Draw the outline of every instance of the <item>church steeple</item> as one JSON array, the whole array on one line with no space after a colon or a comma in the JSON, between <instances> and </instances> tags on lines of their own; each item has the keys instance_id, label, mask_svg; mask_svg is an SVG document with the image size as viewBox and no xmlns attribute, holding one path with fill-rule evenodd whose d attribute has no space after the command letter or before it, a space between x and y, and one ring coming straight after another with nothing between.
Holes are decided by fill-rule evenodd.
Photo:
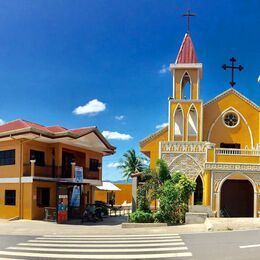
<instances>
[{"instance_id":1,"label":"church steeple","mask_svg":"<svg viewBox=\"0 0 260 260\"><path fill-rule=\"evenodd\" d=\"M189 33L186 33L183 40L178 53L175 63L170 65L170 68L173 75L173 98L179 100L186 99L199 100L199 83L202 76L202 64L199 63L191 37ZM187 82L190 86L190 91L185 93Z\"/></svg>"},{"instance_id":2,"label":"church steeple","mask_svg":"<svg viewBox=\"0 0 260 260\"><path fill-rule=\"evenodd\" d=\"M173 98L169 100L169 130L168 141L202 141L202 103L200 99L200 81L202 77L202 64L198 60L190 34L186 33L179 50L175 63L170 65L170 67L173 77Z\"/></svg>"},{"instance_id":3,"label":"church steeple","mask_svg":"<svg viewBox=\"0 0 260 260\"><path fill-rule=\"evenodd\" d=\"M184 37L183 41L180 48L176 59L175 64L192 63L198 63L198 61L195 50L190 34L186 33Z\"/></svg>"}]
</instances>

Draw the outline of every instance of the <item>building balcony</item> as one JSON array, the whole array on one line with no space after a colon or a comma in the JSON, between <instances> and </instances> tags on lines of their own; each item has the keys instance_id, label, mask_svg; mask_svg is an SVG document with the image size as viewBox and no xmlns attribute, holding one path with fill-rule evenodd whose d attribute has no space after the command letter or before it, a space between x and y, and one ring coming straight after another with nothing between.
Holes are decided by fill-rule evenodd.
<instances>
[{"instance_id":1,"label":"building balcony","mask_svg":"<svg viewBox=\"0 0 260 260\"><path fill-rule=\"evenodd\" d=\"M30 164L24 164L23 167L23 177L38 177L43 178L64 179L70 179L70 180L74 179L75 173L75 165L74 163L71 167L65 168L61 166L51 166L47 165L43 166L39 166L35 165L35 162L31 162ZM96 171L92 171L88 168L86 167L82 167L83 169L83 179L94 180L101 180L102 178L101 170Z\"/></svg>"},{"instance_id":2,"label":"building balcony","mask_svg":"<svg viewBox=\"0 0 260 260\"><path fill-rule=\"evenodd\" d=\"M247 163L254 164L260 163L260 150L252 149L240 149L222 148L216 148L215 151L215 162L224 163Z\"/></svg>"}]
</instances>

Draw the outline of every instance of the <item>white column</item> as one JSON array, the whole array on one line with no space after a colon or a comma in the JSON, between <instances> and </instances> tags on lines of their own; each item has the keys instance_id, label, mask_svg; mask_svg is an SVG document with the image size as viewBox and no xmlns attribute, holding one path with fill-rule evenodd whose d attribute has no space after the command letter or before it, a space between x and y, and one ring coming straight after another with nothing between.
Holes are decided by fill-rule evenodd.
<instances>
[{"instance_id":1,"label":"white column","mask_svg":"<svg viewBox=\"0 0 260 260\"><path fill-rule=\"evenodd\" d=\"M220 217L220 192L215 193L216 195L216 205L217 217Z\"/></svg>"},{"instance_id":2,"label":"white column","mask_svg":"<svg viewBox=\"0 0 260 260\"><path fill-rule=\"evenodd\" d=\"M258 196L257 192L254 192L254 218L256 218L257 217L258 209L257 205L258 201Z\"/></svg>"},{"instance_id":3,"label":"white column","mask_svg":"<svg viewBox=\"0 0 260 260\"><path fill-rule=\"evenodd\" d=\"M211 176L211 188L210 203L211 209L213 212L213 197L214 192L213 188L214 190L213 180L213 176L214 172L210 172Z\"/></svg>"}]
</instances>

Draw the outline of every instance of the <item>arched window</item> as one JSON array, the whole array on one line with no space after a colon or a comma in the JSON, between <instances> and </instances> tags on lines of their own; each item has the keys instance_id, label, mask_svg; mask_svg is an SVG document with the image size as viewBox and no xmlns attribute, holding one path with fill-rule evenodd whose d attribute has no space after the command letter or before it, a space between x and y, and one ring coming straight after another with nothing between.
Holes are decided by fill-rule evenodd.
<instances>
[{"instance_id":1,"label":"arched window","mask_svg":"<svg viewBox=\"0 0 260 260\"><path fill-rule=\"evenodd\" d=\"M189 99L187 100L191 99L191 82L189 74L186 71L185 73L182 80L181 87L181 98L184 99Z\"/></svg>"},{"instance_id":2,"label":"arched window","mask_svg":"<svg viewBox=\"0 0 260 260\"><path fill-rule=\"evenodd\" d=\"M175 138L173 139L177 140L178 139L182 140L182 137L184 132L184 128L183 126L184 122L184 118L182 109L180 105L179 104L175 111L174 118L174 136ZM181 139L180 138L181 136Z\"/></svg>"},{"instance_id":3,"label":"arched window","mask_svg":"<svg viewBox=\"0 0 260 260\"><path fill-rule=\"evenodd\" d=\"M188 115L188 136L197 136L198 132L198 118L197 111L193 105L190 108Z\"/></svg>"},{"instance_id":4,"label":"arched window","mask_svg":"<svg viewBox=\"0 0 260 260\"><path fill-rule=\"evenodd\" d=\"M194 193L194 205L202 205L203 201L203 185L202 180L200 176L198 176L196 180L196 189Z\"/></svg>"}]
</instances>

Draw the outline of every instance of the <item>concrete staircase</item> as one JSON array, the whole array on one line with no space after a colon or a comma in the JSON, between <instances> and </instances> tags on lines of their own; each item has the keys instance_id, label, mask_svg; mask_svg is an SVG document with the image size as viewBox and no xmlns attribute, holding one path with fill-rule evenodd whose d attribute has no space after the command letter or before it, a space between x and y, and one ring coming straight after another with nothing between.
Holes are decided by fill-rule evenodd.
<instances>
[{"instance_id":1,"label":"concrete staircase","mask_svg":"<svg viewBox=\"0 0 260 260\"><path fill-rule=\"evenodd\" d=\"M189 206L189 213L188 211L185 215L185 223L188 224L200 224L204 223L208 216L209 217L215 217L215 213L213 212L209 206L195 205L191 205L193 206Z\"/></svg>"}]
</instances>

